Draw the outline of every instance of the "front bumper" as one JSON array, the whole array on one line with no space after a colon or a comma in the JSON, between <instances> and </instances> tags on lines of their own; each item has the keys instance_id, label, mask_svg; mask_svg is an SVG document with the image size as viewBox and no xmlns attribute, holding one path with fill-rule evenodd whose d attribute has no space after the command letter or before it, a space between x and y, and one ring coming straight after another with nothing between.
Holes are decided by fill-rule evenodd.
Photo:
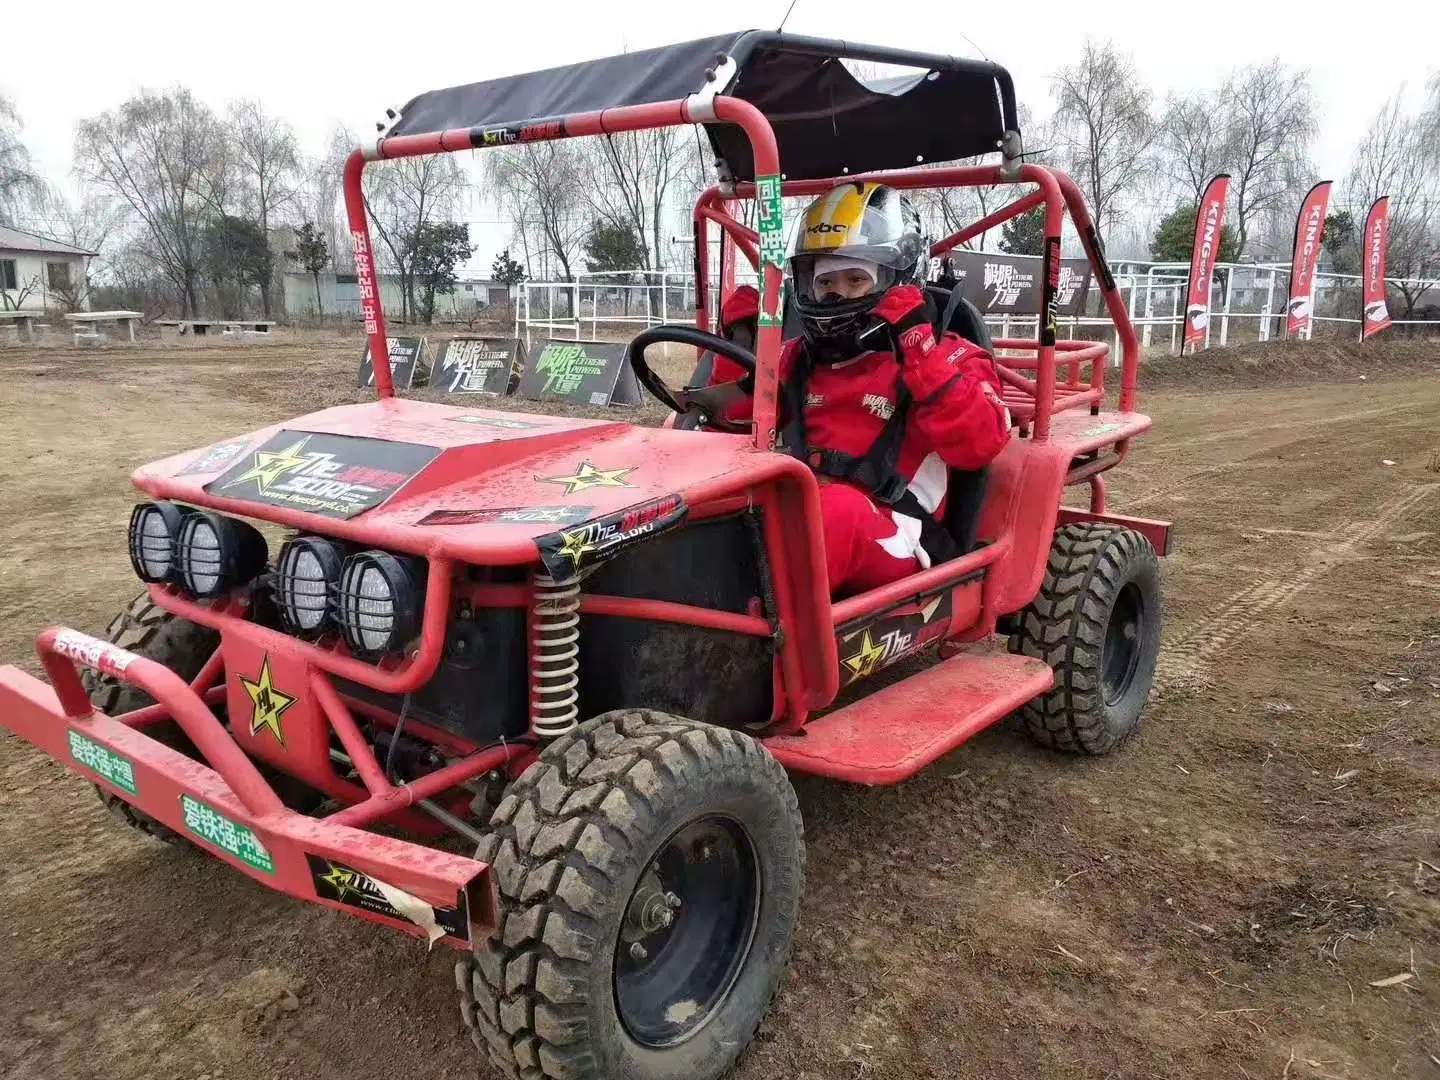
<instances>
[{"instance_id":1,"label":"front bumper","mask_svg":"<svg viewBox=\"0 0 1440 1080\"><path fill-rule=\"evenodd\" d=\"M65 765L259 882L290 895L463 948L495 926L495 901L486 863L288 810L193 688L165 666L76 631L57 626L42 633L36 642L50 685L13 666L0 666L0 723ZM193 760L124 722L94 711L77 673L77 664L117 678L146 692L176 720L209 763Z\"/></svg>"}]
</instances>

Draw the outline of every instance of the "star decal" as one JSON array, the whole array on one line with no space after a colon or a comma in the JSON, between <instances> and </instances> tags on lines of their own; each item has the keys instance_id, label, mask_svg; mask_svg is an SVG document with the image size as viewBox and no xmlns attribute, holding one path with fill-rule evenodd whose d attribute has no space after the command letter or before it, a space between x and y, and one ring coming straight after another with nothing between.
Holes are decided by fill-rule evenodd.
<instances>
[{"instance_id":1,"label":"star decal","mask_svg":"<svg viewBox=\"0 0 1440 1080\"><path fill-rule=\"evenodd\" d=\"M857 653L843 660L844 665L853 672L852 681L868 677L873 674L879 664L885 657L886 649L883 644L877 645L873 642L868 629L863 632L862 646Z\"/></svg>"},{"instance_id":2,"label":"star decal","mask_svg":"<svg viewBox=\"0 0 1440 1080\"><path fill-rule=\"evenodd\" d=\"M253 457L253 464L251 468L236 479L226 484L226 488L234 487L251 480L256 481L261 491L265 491L281 477L284 473L305 463L308 456L302 453L309 440L308 435L280 452L268 451L256 451Z\"/></svg>"},{"instance_id":3,"label":"star decal","mask_svg":"<svg viewBox=\"0 0 1440 1080\"><path fill-rule=\"evenodd\" d=\"M294 705L297 699L274 688L267 655L262 662L262 667L258 681L251 681L242 675L238 676L242 686L252 702L253 709L250 731L251 735L257 735L263 730L269 730L283 747L285 743L281 721L285 712Z\"/></svg>"},{"instance_id":4,"label":"star decal","mask_svg":"<svg viewBox=\"0 0 1440 1080\"><path fill-rule=\"evenodd\" d=\"M331 863L329 872L321 876L319 880L326 882L334 889L337 895L337 899L343 902L348 894L364 895L364 890L358 883L361 877L356 872Z\"/></svg>"},{"instance_id":5,"label":"star decal","mask_svg":"<svg viewBox=\"0 0 1440 1080\"><path fill-rule=\"evenodd\" d=\"M598 487L633 487L623 478L638 467L621 468L608 470L599 469L587 461L583 461L574 475L543 478L535 477L538 482L565 484L567 495Z\"/></svg>"},{"instance_id":6,"label":"star decal","mask_svg":"<svg viewBox=\"0 0 1440 1080\"><path fill-rule=\"evenodd\" d=\"M572 569L578 569L583 555L593 546L586 540L587 534L585 530L561 532L562 542L558 555L570 560Z\"/></svg>"}]
</instances>

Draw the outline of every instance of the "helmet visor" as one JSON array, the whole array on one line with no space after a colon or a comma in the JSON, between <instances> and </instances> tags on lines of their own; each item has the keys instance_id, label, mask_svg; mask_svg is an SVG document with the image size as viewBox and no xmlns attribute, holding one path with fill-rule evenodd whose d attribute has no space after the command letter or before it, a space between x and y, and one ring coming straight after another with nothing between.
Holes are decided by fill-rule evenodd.
<instances>
[{"instance_id":1,"label":"helmet visor","mask_svg":"<svg viewBox=\"0 0 1440 1080\"><path fill-rule=\"evenodd\" d=\"M790 269L795 295L809 302L854 298L854 294L838 292L829 287L837 278L861 271L873 280L867 294L881 294L897 281L896 252L890 247L855 246L816 253L799 252L790 258Z\"/></svg>"}]
</instances>

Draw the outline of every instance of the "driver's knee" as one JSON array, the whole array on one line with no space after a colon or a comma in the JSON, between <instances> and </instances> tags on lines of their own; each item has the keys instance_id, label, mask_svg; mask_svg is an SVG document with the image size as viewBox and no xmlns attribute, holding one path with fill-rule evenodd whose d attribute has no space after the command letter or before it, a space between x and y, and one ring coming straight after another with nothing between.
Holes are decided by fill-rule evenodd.
<instances>
[{"instance_id":1,"label":"driver's knee","mask_svg":"<svg viewBox=\"0 0 1440 1080\"><path fill-rule=\"evenodd\" d=\"M821 483L819 494L829 587L832 595L861 592L902 578L920 569L918 560L911 555L892 518L859 489L845 483Z\"/></svg>"}]
</instances>

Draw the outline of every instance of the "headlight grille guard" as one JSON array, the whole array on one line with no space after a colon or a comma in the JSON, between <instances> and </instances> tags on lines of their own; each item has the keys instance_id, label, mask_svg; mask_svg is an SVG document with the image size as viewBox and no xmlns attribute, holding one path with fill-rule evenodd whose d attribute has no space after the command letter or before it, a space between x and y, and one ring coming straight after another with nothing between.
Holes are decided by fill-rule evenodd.
<instances>
[{"instance_id":1,"label":"headlight grille guard","mask_svg":"<svg viewBox=\"0 0 1440 1080\"><path fill-rule=\"evenodd\" d=\"M159 606L187 620L218 631L242 632L260 648L289 650L302 646L312 667L382 693L403 695L419 689L434 675L443 656L453 581L453 564L447 559L429 558L418 650L389 671L367 661L317 645L304 642L288 632L274 630L242 618L233 598L217 603L189 599L171 586L148 585L153 600Z\"/></svg>"},{"instance_id":2,"label":"headlight grille guard","mask_svg":"<svg viewBox=\"0 0 1440 1080\"><path fill-rule=\"evenodd\" d=\"M453 565L446 559L429 560L419 649L390 670L246 619L238 597L215 603L191 600L168 586L150 585L151 597L158 605L183 618L218 631L240 635L260 650L302 655L310 670L306 687L339 740L369 794L369 798L327 816L324 821L358 827L369 825L493 770L534 750L523 741L482 749L408 783L394 784L387 778L347 704L330 680L335 676L383 693L401 695L417 690L433 676L443 658L453 579ZM203 673L216 680L223 669L221 648ZM508 605L516 599L513 590L505 590L494 601Z\"/></svg>"}]
</instances>

